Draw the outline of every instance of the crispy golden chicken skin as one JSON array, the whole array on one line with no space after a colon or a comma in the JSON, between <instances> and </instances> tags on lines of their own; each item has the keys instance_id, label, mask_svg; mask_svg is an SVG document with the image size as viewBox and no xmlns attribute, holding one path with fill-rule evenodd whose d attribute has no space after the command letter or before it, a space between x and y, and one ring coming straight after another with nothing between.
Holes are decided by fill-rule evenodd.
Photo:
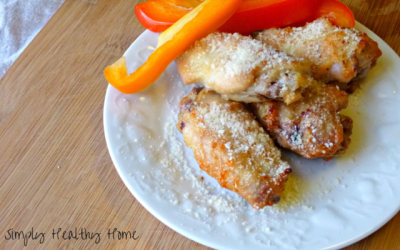
<instances>
[{"instance_id":1,"label":"crispy golden chicken skin","mask_svg":"<svg viewBox=\"0 0 400 250\"><path fill-rule=\"evenodd\" d=\"M343 134L344 138L338 150L335 155L336 156L344 154L348 148L349 144L351 143L351 139L350 137L352 133L353 125L353 121L350 117L340 114L341 121L343 128Z\"/></svg>"},{"instance_id":2,"label":"crispy golden chicken skin","mask_svg":"<svg viewBox=\"0 0 400 250\"><path fill-rule=\"evenodd\" d=\"M297 102L289 105L279 102L270 100L262 103L253 103L252 108L257 117L264 127L276 141L280 145L285 148L289 149L306 158L313 158L322 157L329 158L335 155L343 154L346 150L350 142L350 136L352 132L352 122L351 118L338 114L340 110L346 108L348 103L348 97L346 92L338 90L335 86L329 85L320 85L320 86L304 94L304 98Z\"/></svg>"},{"instance_id":3,"label":"crispy golden chicken skin","mask_svg":"<svg viewBox=\"0 0 400 250\"><path fill-rule=\"evenodd\" d=\"M237 34L220 33L216 32L207 36L199 41L176 60L178 70L185 84L202 83L208 88L214 90L219 93L225 98L237 101L248 102L257 102L266 100L267 98L281 100L287 103L291 103L300 99L303 91L315 82L310 76L310 63L302 59L297 59L288 55L283 52L279 52L272 48L264 45L261 42L251 38Z\"/></svg>"},{"instance_id":4,"label":"crispy golden chicken skin","mask_svg":"<svg viewBox=\"0 0 400 250\"><path fill-rule=\"evenodd\" d=\"M270 206L279 201L280 194L283 192L285 183L292 170L286 161L281 160L280 150L275 146L273 141L256 120L253 114L241 103L226 100L214 91L199 88L195 88L189 95L181 100L178 127L179 131L183 134L186 145L193 150L195 158L201 169L217 180L221 186L237 193L247 200L255 209L260 209L266 206Z\"/></svg>"},{"instance_id":5,"label":"crispy golden chicken skin","mask_svg":"<svg viewBox=\"0 0 400 250\"><path fill-rule=\"evenodd\" d=\"M353 28L340 28L336 27L330 22L328 17L321 17L315 21L299 28L270 29L253 33L253 37L266 45L274 47L275 49L283 51L290 55L309 60L313 65L312 73L314 78L325 83L331 82L337 85L343 90L350 92L354 91L356 81L350 82L355 79L365 77L369 70L374 66L382 53L378 47L378 44L365 34Z\"/></svg>"}]
</instances>

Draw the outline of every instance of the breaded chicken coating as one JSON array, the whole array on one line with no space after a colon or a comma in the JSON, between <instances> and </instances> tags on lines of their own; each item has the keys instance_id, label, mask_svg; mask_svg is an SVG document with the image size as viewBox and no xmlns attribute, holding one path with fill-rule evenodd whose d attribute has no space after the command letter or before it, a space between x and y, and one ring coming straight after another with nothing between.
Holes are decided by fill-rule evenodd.
<instances>
[{"instance_id":1,"label":"breaded chicken coating","mask_svg":"<svg viewBox=\"0 0 400 250\"><path fill-rule=\"evenodd\" d=\"M307 24L303 27L295 28L290 27L281 29L274 28L258 32L253 32L253 37L268 46L271 46L292 56L309 60L313 64L312 75L316 80L326 83L332 83L338 85L341 90L352 92L357 85L357 81L352 81L366 76L370 69L376 64L377 60L382 54L377 43L367 36L368 35L359 31L354 28L340 28L335 26L330 22L328 17L322 17L312 22Z\"/></svg>"},{"instance_id":2,"label":"breaded chicken coating","mask_svg":"<svg viewBox=\"0 0 400 250\"><path fill-rule=\"evenodd\" d=\"M320 86L304 94L304 98L297 102L289 105L279 102L270 100L262 103L253 103L252 108L257 117L264 127L280 146L293 151L306 158L315 158L319 157L330 158L336 155L343 154L346 150L350 142L350 136L352 132L352 119L337 112L347 107L348 101L348 97L346 92L338 90L335 86L329 85L320 85Z\"/></svg>"},{"instance_id":3,"label":"breaded chicken coating","mask_svg":"<svg viewBox=\"0 0 400 250\"><path fill-rule=\"evenodd\" d=\"M177 125L179 131L183 134L186 145L193 150L195 158L201 169L217 180L221 186L237 193L245 199L256 209L260 209L266 206L270 206L279 201L280 194L283 192L285 183L292 170L286 161L281 160L281 153L272 140L257 121L253 114L241 103L226 100L214 91L200 88L195 88L188 96L183 98L179 104L180 108L179 121Z\"/></svg>"},{"instance_id":4,"label":"breaded chicken coating","mask_svg":"<svg viewBox=\"0 0 400 250\"><path fill-rule=\"evenodd\" d=\"M202 83L208 88L214 90L219 93L225 98L237 101L248 102L257 102L266 100L268 98L278 100L282 100L288 104L299 100L303 91L316 82L310 76L310 65L306 60L294 58L263 44L255 39L237 34L220 33L216 32L207 36L199 41L176 60L178 70L185 84Z\"/></svg>"}]
</instances>

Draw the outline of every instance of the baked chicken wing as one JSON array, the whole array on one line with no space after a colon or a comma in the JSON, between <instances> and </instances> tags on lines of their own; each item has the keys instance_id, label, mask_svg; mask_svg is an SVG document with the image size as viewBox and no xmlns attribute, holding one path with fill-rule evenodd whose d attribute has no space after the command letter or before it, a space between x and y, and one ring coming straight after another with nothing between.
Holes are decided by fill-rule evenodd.
<instances>
[{"instance_id":1,"label":"baked chicken wing","mask_svg":"<svg viewBox=\"0 0 400 250\"><path fill-rule=\"evenodd\" d=\"M354 91L356 81L351 81L360 78L365 77L368 72L376 63L382 53L378 47L377 43L367 36L368 35L353 28L339 28L335 26L330 22L328 17L322 17L312 22L307 24L303 27L295 28L290 27L281 29L275 28L253 33L253 37L268 46L271 46L292 56L307 59L313 64L312 74L315 79L326 83L331 82L337 85L343 90L350 92Z\"/></svg>"},{"instance_id":2,"label":"baked chicken wing","mask_svg":"<svg viewBox=\"0 0 400 250\"><path fill-rule=\"evenodd\" d=\"M176 60L178 70L185 84L202 83L208 88L214 90L219 93L225 98L237 101L248 102L256 102L263 101L269 98L278 100L282 100L287 103L291 103L300 99L303 91L316 82L310 76L310 63L302 59L297 59L263 44L255 39L237 34L220 33L216 32L207 36L199 41Z\"/></svg>"},{"instance_id":3,"label":"baked chicken wing","mask_svg":"<svg viewBox=\"0 0 400 250\"><path fill-rule=\"evenodd\" d=\"M337 112L347 107L348 101L348 97L346 92L338 90L335 86L329 85L322 85L309 92L305 93L304 98L297 102L289 105L279 102L271 100L261 103L253 103L252 106L254 112L259 120L278 144L285 148L289 149L306 158L315 158L319 157L330 158L336 155L343 154L346 150L350 142L350 136L352 132L352 119Z\"/></svg>"},{"instance_id":4,"label":"baked chicken wing","mask_svg":"<svg viewBox=\"0 0 400 250\"><path fill-rule=\"evenodd\" d=\"M270 206L279 201L280 194L283 192L285 183L292 170L286 161L281 160L280 150L275 146L273 141L259 124L252 113L241 103L226 100L214 91L199 88L195 88L189 95L181 100L178 127L179 131L183 134L186 145L193 150L195 158L201 169L217 180L221 186L237 193L247 200L255 209L260 209L266 206Z\"/></svg>"}]
</instances>

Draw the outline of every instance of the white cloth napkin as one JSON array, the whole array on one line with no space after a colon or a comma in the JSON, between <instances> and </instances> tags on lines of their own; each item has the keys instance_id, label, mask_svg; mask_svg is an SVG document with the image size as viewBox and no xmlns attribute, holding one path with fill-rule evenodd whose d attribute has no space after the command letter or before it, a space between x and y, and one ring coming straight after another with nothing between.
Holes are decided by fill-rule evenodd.
<instances>
[{"instance_id":1,"label":"white cloth napkin","mask_svg":"<svg viewBox=\"0 0 400 250\"><path fill-rule=\"evenodd\" d=\"M4 75L6 71L33 39L65 0L0 0L0 78Z\"/></svg>"}]
</instances>

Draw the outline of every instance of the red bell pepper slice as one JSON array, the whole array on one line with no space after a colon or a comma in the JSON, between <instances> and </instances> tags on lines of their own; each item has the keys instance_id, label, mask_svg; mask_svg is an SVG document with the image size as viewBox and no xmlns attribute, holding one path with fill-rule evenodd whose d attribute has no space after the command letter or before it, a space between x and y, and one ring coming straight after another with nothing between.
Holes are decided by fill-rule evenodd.
<instances>
[{"instance_id":1,"label":"red bell pepper slice","mask_svg":"<svg viewBox=\"0 0 400 250\"><path fill-rule=\"evenodd\" d=\"M312 21L322 16L323 16L327 15L332 23L340 27L354 27L355 25L355 21L354 16L351 10L344 4L336 0L324 0L317 10L318 11L314 13L314 17L310 20L308 21Z\"/></svg>"},{"instance_id":2,"label":"red bell pepper slice","mask_svg":"<svg viewBox=\"0 0 400 250\"><path fill-rule=\"evenodd\" d=\"M254 30L267 29L273 27L282 27L297 24L304 24L305 22L312 21L324 15L328 15L333 23L342 27L353 27L355 24L354 17L350 9L345 5L337 0L244 0L236 12L219 30L225 32L238 32L244 34L248 34ZM200 0L150 0L141 4L135 5L135 13L140 23L148 29L154 32L159 32L164 30L171 25L200 2Z\"/></svg>"},{"instance_id":3,"label":"red bell pepper slice","mask_svg":"<svg viewBox=\"0 0 400 250\"><path fill-rule=\"evenodd\" d=\"M201 1L197 0L150 0L140 4L136 5L134 9L136 16L141 24L148 29L154 32L163 32L173 24L201 3Z\"/></svg>"},{"instance_id":4,"label":"red bell pepper slice","mask_svg":"<svg viewBox=\"0 0 400 250\"><path fill-rule=\"evenodd\" d=\"M244 34L252 33L252 31L266 29L274 27L281 27L290 25L311 18L316 10L318 5L322 0L262 0L264 1L256 0L246 0L238 10L219 30L225 32L231 32L229 33L238 32Z\"/></svg>"}]
</instances>

